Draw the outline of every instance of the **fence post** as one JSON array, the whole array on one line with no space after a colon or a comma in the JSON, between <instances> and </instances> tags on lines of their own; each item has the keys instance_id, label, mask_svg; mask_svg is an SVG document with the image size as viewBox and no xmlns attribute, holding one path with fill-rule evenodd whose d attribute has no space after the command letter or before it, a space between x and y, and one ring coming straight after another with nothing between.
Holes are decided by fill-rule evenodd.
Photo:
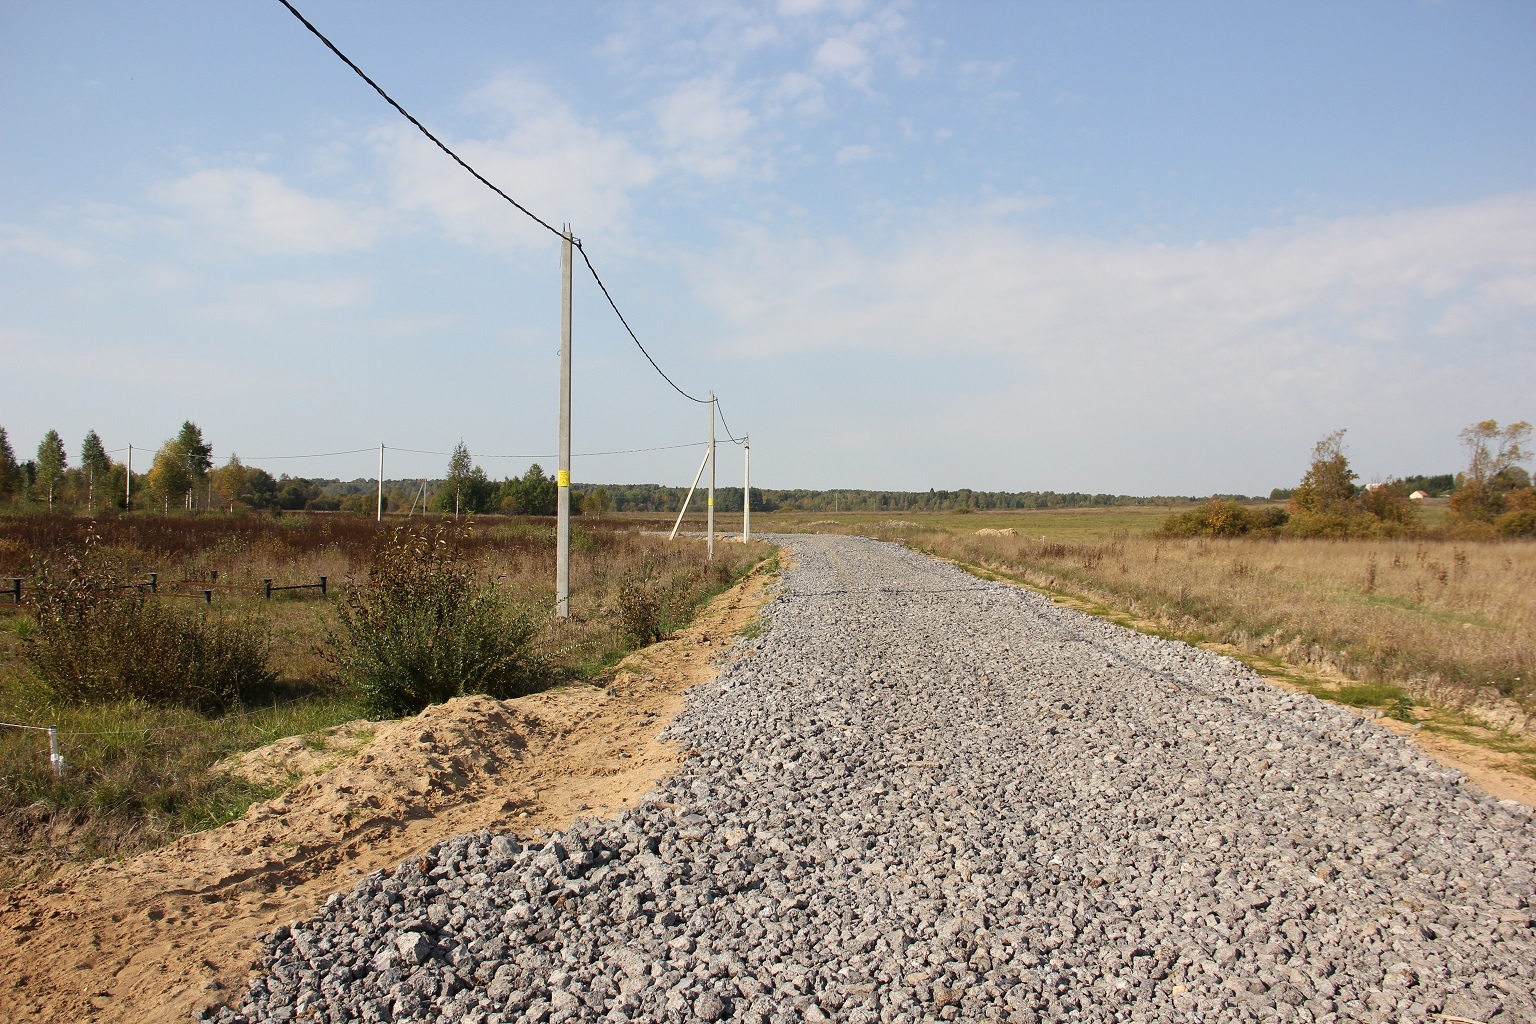
<instances>
[{"instance_id":1,"label":"fence post","mask_svg":"<svg viewBox=\"0 0 1536 1024\"><path fill-rule=\"evenodd\" d=\"M327 596L327 576L321 575L319 578L319 587L322 597Z\"/></svg>"},{"instance_id":2,"label":"fence post","mask_svg":"<svg viewBox=\"0 0 1536 1024\"><path fill-rule=\"evenodd\" d=\"M269 600L271 599L272 585L272 578L267 578L263 580L264 586L264 599Z\"/></svg>"},{"instance_id":3,"label":"fence post","mask_svg":"<svg viewBox=\"0 0 1536 1024\"><path fill-rule=\"evenodd\" d=\"M150 588L152 592L157 592L158 588L158 572L149 572L150 582Z\"/></svg>"},{"instance_id":4,"label":"fence post","mask_svg":"<svg viewBox=\"0 0 1536 1024\"><path fill-rule=\"evenodd\" d=\"M49 739L50 751L50 765L55 778L61 777L64 769L64 760L59 753L57 727L49 727L47 730Z\"/></svg>"},{"instance_id":5,"label":"fence post","mask_svg":"<svg viewBox=\"0 0 1536 1024\"><path fill-rule=\"evenodd\" d=\"M210 589L203 589L202 592L204 598L205 604L211 605L213 591Z\"/></svg>"},{"instance_id":6,"label":"fence post","mask_svg":"<svg viewBox=\"0 0 1536 1024\"><path fill-rule=\"evenodd\" d=\"M211 582L216 584L218 581L218 570L214 569L215 570L210 570Z\"/></svg>"},{"instance_id":7,"label":"fence post","mask_svg":"<svg viewBox=\"0 0 1536 1024\"><path fill-rule=\"evenodd\" d=\"M22 588L23 578L12 578L11 580L14 603L19 606L22 600Z\"/></svg>"}]
</instances>

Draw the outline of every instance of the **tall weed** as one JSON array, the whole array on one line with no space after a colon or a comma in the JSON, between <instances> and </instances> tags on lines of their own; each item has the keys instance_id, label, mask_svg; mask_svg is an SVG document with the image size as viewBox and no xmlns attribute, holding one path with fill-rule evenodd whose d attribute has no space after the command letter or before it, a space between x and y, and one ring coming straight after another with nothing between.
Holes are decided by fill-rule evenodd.
<instances>
[{"instance_id":1,"label":"tall weed","mask_svg":"<svg viewBox=\"0 0 1536 1024\"><path fill-rule=\"evenodd\" d=\"M108 701L139 700L152 705L185 707L211 713L238 704L242 693L274 682L269 664L271 641L264 619L171 608L137 588L123 585L114 571L88 544L83 555L69 554L61 571L44 565L34 600L35 625L26 638L25 654L52 702L67 704Z\"/></svg>"},{"instance_id":2,"label":"tall weed","mask_svg":"<svg viewBox=\"0 0 1536 1024\"><path fill-rule=\"evenodd\" d=\"M518 607L500 580L481 581L460 547L468 532L440 526L400 531L375 554L366 582L350 583L337 611L338 627L331 633L328 657L373 714L396 716L414 713L427 706L470 693L484 693L504 700L535 690L545 667L536 642L541 626L531 610Z\"/></svg>"}]
</instances>

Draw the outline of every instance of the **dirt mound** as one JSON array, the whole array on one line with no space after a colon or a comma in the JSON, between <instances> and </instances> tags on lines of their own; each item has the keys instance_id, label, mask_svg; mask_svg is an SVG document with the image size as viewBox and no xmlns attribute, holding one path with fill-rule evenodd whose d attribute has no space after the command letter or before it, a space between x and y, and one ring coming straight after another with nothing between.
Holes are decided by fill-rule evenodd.
<instances>
[{"instance_id":1,"label":"dirt mound","mask_svg":"<svg viewBox=\"0 0 1536 1024\"><path fill-rule=\"evenodd\" d=\"M0 894L0 1019L151 1021L185 1021L193 1010L235 997L259 951L259 938L279 924L310 915L329 894L348 889L361 874L392 866L447 836L484 827L524 832L565 827L579 812L606 813L634 802L674 767L680 755L655 737L679 709L686 689L715 675L715 660L755 615L769 578L759 571L714 601L688 629L627 659L606 686L572 687L505 702L482 696L461 698L398 722L348 723L314 742L287 740L231 760L230 769L270 778L321 771L235 821L126 861L68 869L35 889Z\"/></svg>"},{"instance_id":2,"label":"dirt mound","mask_svg":"<svg viewBox=\"0 0 1536 1024\"><path fill-rule=\"evenodd\" d=\"M214 769L243 777L258 784L271 785L292 782L327 771L337 766L347 757L358 752L373 739L379 723L366 720L355 720L308 735L283 738L266 746L234 754L214 765Z\"/></svg>"},{"instance_id":3,"label":"dirt mound","mask_svg":"<svg viewBox=\"0 0 1536 1024\"><path fill-rule=\"evenodd\" d=\"M1018 531L1010 527L1008 528L983 528L976 531L976 536L1002 536L1011 537L1018 536Z\"/></svg>"}]
</instances>

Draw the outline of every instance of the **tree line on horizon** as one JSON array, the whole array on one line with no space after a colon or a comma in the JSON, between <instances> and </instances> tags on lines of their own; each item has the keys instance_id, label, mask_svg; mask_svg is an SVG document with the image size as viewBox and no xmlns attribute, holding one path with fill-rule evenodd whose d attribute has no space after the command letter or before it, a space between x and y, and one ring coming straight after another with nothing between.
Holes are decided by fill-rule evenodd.
<instances>
[{"instance_id":1,"label":"tree line on horizon","mask_svg":"<svg viewBox=\"0 0 1536 1024\"><path fill-rule=\"evenodd\" d=\"M1518 463L1526 461L1531 425L1520 421L1502 428L1492 420L1470 426L1460 435L1470 461L1463 473L1412 476L1361 486L1344 453L1342 429L1319 441L1309 473L1297 487L1271 491L1270 499L1288 501L1286 518L1312 522L1317 534L1381 531L1412 523L1417 511L1406 497L1415 490L1450 499L1453 519L1491 524L1506 532L1523 528L1499 517L1526 511L1531 478ZM344 511L372 515L378 499L378 481L276 476L233 455L215 469L211 446L190 419L158 448L147 471L133 473L133 507L164 511L225 509ZM1205 497L1037 491L818 489L752 488L752 511L917 513L1064 509L1148 505L1231 505L1258 499L1235 493ZM72 466L58 431L47 431L33 459L18 461L4 427L0 427L0 503L94 511L127 508L127 466L109 456L98 433L89 430L82 443L79 464ZM451 453L443 479L385 480L384 510L416 509L445 514L555 515L558 491L555 479L534 462L524 474L495 480L476 464L462 439ZM572 514L620 512L676 514L688 488L656 484L576 484L572 488ZM1254 530L1279 529L1273 508L1264 520L1225 513L1226 529ZM716 488L716 510L727 514L743 511L742 487Z\"/></svg>"}]
</instances>

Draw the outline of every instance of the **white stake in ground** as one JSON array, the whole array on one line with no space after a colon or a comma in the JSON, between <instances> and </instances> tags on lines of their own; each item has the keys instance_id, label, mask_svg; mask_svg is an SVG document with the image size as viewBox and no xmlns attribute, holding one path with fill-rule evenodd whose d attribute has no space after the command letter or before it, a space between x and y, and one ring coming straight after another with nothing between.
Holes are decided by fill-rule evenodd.
<instances>
[{"instance_id":1,"label":"white stake in ground","mask_svg":"<svg viewBox=\"0 0 1536 1024\"><path fill-rule=\"evenodd\" d=\"M559 458L557 474L557 530L556 615L563 619L569 617L570 491L571 445L570 440L571 394L572 296L573 237L567 224L563 232L562 253L562 292L559 421Z\"/></svg>"},{"instance_id":2,"label":"white stake in ground","mask_svg":"<svg viewBox=\"0 0 1536 1024\"><path fill-rule=\"evenodd\" d=\"M708 450L709 474L707 512L707 558L713 560L715 535L715 501L716 461L715 426L716 404L715 394L711 390L709 401L710 421Z\"/></svg>"}]
</instances>

